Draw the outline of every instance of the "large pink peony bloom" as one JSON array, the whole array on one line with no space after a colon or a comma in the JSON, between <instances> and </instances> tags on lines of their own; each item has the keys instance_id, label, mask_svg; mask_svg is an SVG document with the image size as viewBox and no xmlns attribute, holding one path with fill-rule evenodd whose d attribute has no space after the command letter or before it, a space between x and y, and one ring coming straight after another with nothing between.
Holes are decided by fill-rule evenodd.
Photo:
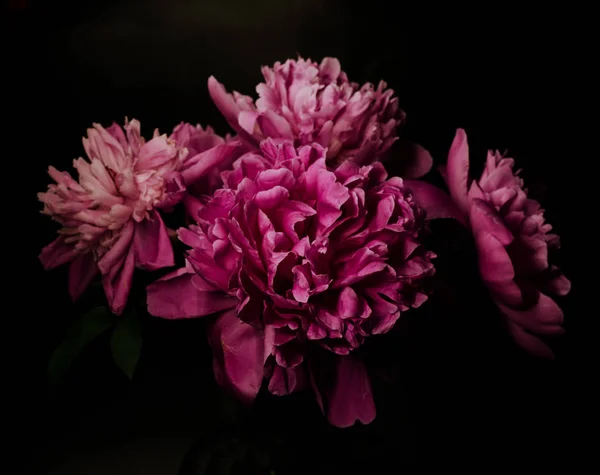
<instances>
[{"instance_id":1,"label":"large pink peony bloom","mask_svg":"<svg viewBox=\"0 0 600 475\"><path fill-rule=\"evenodd\" d=\"M456 216L471 227L478 250L480 273L496 304L505 316L508 328L515 341L521 346L536 355L552 359L553 353L541 337L562 333L563 312L552 297L566 295L570 289L570 282L562 275L557 267L549 263L549 252L559 247L559 236L550 233L551 226L546 223L539 203L527 197L527 192L523 187L523 181L513 169L515 160L489 151L484 171L478 180L469 181L469 153L466 133L459 128L450 150L445 176L454 204L444 203L441 191L432 190L422 183L414 187L418 203L431 211L432 217Z\"/></svg>"},{"instance_id":2,"label":"large pink peony bloom","mask_svg":"<svg viewBox=\"0 0 600 475\"><path fill-rule=\"evenodd\" d=\"M362 167L347 161L333 172L326 167L325 149L317 144L295 147L289 143L277 145L269 139L261 144L260 154L249 152L234 163L233 171L223 173L224 187L216 191L200 212L197 226L179 230L180 239L192 248L187 254L187 267L165 277L148 288L148 307L151 314L167 318L196 317L224 311L211 325L210 338L215 356L215 373L220 383L230 387L244 400L251 401L256 395L264 378L269 379L269 390L275 394L287 394L300 388L308 381L313 382L322 407L326 406L329 420L339 426L351 425L358 419L367 424L375 415L369 380L360 360L353 353L369 336L389 332L402 312L422 304L427 298L422 288L424 278L433 274L432 255L421 246L418 239L424 216L400 178L389 178L380 163ZM334 355L334 374L327 389L317 385L318 378L305 362L311 348L322 348Z\"/></svg>"},{"instance_id":3,"label":"large pink peony bloom","mask_svg":"<svg viewBox=\"0 0 600 475\"><path fill-rule=\"evenodd\" d=\"M259 97L254 103L253 98L234 92L230 95L214 77L209 78L208 85L210 94L219 109L231 125L250 145L257 146L265 138L293 140L296 146L317 143L327 148L327 158L338 163L348 158L362 164L378 159L389 149L396 139L396 128L404 119L404 114L398 107L397 98L393 97L393 90L386 88L386 83L381 81L377 88L368 82L361 87L349 81L336 58L324 58L320 64L300 58L282 63L276 62L272 68L266 66L261 69L265 82L255 87Z\"/></svg>"},{"instance_id":4,"label":"large pink peony bloom","mask_svg":"<svg viewBox=\"0 0 600 475\"><path fill-rule=\"evenodd\" d=\"M49 173L56 183L49 185L47 192L38 195L44 206L44 212L62 225L59 238L43 249L40 259L47 270L70 261L69 288L71 297L76 300L87 287L99 270L102 275L103 285L110 307L115 314L123 312L129 294L134 268L153 270L174 264L173 254L167 230L157 209L170 209L185 196L186 182L191 184L223 159L223 150L218 146L205 150L213 143L202 143L194 150L195 142L189 140L182 146L173 139L184 141L181 137L183 126L177 127L170 139L155 132L153 139L147 142L140 136L140 123L134 119L122 128L115 124L106 129L96 123L88 132L88 137L82 141L89 160L80 158L73 162L79 174L79 181L74 180L68 172L61 172L50 166Z\"/></svg>"}]
</instances>

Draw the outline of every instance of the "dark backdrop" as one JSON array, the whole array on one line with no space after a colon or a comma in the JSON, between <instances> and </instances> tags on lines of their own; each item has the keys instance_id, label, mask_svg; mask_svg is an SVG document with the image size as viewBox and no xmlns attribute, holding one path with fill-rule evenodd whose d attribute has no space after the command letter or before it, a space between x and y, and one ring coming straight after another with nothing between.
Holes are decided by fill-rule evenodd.
<instances>
[{"instance_id":1,"label":"dark backdrop","mask_svg":"<svg viewBox=\"0 0 600 475\"><path fill-rule=\"evenodd\" d=\"M9 130L5 137L5 226L10 244L5 259L11 268L4 316L18 327L4 335L18 347L7 361L15 372L18 404L5 410L18 421L12 436L23 472L38 473L62 466L80 467L55 473L99 473L103 458L114 457L125 473L170 473L156 461L169 459L175 468L193 440L202 436L216 439L228 429L253 441L279 439L277 473L342 473L370 466L373 472L413 465L477 466L484 471L503 462L569 461L581 402L571 402L580 387L572 367L581 350L575 338L584 321L574 263L581 246L576 234L578 219L564 202L573 192L570 144L564 135L575 86L570 81L575 60L562 32L569 22L564 11L538 10L534 13L499 3L486 4L485 11L400 2L327 0L282 1L112 0L82 2L11 0L4 18L9 81L7 88ZM36 258L39 250L53 238L55 226L41 214L35 193L46 189L49 164L65 170L83 152L80 139L93 121L107 125L126 116L139 119L146 137L157 127L166 132L181 120L213 124L219 134L228 129L207 95L206 80L212 73L229 88L253 95L262 65L300 55L319 61L324 56L337 56L351 79L358 82L386 80L397 92L408 119L403 135L428 147L439 164L444 160L456 127L466 128L474 160L483 160L487 148L507 149L523 168L528 185L548 210L546 215L563 239L562 266L575 285L565 305L567 335L558 346L555 363L539 362L518 350L498 330L493 307L466 304L453 312L422 312L415 336L406 339L395 355L399 379L395 384L377 386L378 419L370 426L341 431L327 427L311 397L273 398L261 395L254 410L244 412L242 428L229 429L214 413L222 398L213 380L201 321L166 322L148 318L144 324L145 342L138 371L131 383L113 366L102 340L85 354L58 395L49 395L44 378L48 357L80 310L68 301L65 270L44 273ZM464 278L460 260L446 263L446 273L456 281ZM465 298L486 293L474 283L462 286ZM143 459L151 460L152 468L139 469Z\"/></svg>"}]
</instances>

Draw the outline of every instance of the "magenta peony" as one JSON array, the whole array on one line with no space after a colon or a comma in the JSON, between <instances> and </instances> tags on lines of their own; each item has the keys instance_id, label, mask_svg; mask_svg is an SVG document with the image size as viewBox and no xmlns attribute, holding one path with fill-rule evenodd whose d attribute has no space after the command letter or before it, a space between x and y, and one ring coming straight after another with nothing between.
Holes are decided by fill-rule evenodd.
<instances>
[{"instance_id":1,"label":"magenta peony","mask_svg":"<svg viewBox=\"0 0 600 475\"><path fill-rule=\"evenodd\" d=\"M118 315L123 312L129 294L134 268L153 270L175 264L168 233L157 209L170 209L185 196L186 183L192 183L221 161L226 153L218 146L206 151L217 140L183 140L184 126L177 127L171 138L155 133L153 139L147 142L140 136L140 123L133 119L122 128L115 124L106 129L96 123L88 132L88 137L82 141L89 160L80 158L73 162L79 174L79 181L74 180L68 172L60 172L51 166L48 172L56 183L49 185L47 192L37 195L44 206L43 212L61 224L60 236L42 251L40 258L45 268L50 269L70 261L69 288L71 297L76 300L87 287L99 270L102 276L103 285L111 310ZM186 144L181 146L174 139Z\"/></svg>"},{"instance_id":2,"label":"magenta peony","mask_svg":"<svg viewBox=\"0 0 600 475\"><path fill-rule=\"evenodd\" d=\"M318 380L306 360L312 347L326 349L335 359L334 387L314 388L332 423L341 426L352 425L357 419L369 423L375 415L368 376L360 361L353 353L369 336L386 333L393 327L402 312L421 305L427 298L423 290L424 279L434 273L433 256L418 241L425 216L400 178L389 178L380 162L362 167L348 160L332 172L326 165L326 150L318 144L295 147L290 143L277 144L269 138L260 145L260 153L248 152L235 162L232 170L222 173L224 185L208 199L198 215L198 225L178 230L180 239L192 248L187 255L187 267L165 277L148 288L148 309L151 314L166 318L196 317L224 311L211 325L210 335L217 379L247 401L253 400L266 376L270 392L284 395Z\"/></svg>"},{"instance_id":3,"label":"magenta peony","mask_svg":"<svg viewBox=\"0 0 600 475\"><path fill-rule=\"evenodd\" d=\"M265 66L262 71L265 82L255 87L259 97L254 103L253 98L234 92L230 95L214 77L209 78L208 85L210 94L219 109L231 125L249 144L256 146L265 138L292 140L296 146L317 143L327 148L327 159L338 163L349 158L362 165L380 158L396 140L396 128L404 119L404 114L398 107L397 99L382 80L376 88L368 82L359 88L358 84L349 82L346 74L341 69L340 62L334 58L324 58L320 64L300 58L296 60L288 60L284 63L276 62L272 68Z\"/></svg>"},{"instance_id":4,"label":"magenta peony","mask_svg":"<svg viewBox=\"0 0 600 475\"><path fill-rule=\"evenodd\" d=\"M541 337L545 335L554 335L562 333L563 312L552 297L566 295L570 289L570 282L561 273L557 267L549 263L549 252L559 247L559 236L550 233L551 226L545 222L543 212L538 202L528 198L522 179L513 170L514 160L503 156L497 152L488 152L485 168L479 180L469 181L469 151L465 131L458 129L450 151L445 176L454 205L449 205L439 198L441 191L417 190L417 201L435 216L449 216L455 213L471 227L478 251L480 274L489 289L496 304L505 316L508 328L515 341L521 346L536 355L552 359L553 353Z\"/></svg>"}]
</instances>

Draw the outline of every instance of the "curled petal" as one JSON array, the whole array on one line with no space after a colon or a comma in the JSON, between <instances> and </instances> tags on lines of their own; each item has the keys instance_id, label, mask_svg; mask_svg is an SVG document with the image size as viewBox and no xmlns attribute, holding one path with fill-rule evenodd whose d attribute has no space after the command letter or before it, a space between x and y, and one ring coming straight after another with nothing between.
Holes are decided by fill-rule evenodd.
<instances>
[{"instance_id":1,"label":"curled petal","mask_svg":"<svg viewBox=\"0 0 600 475\"><path fill-rule=\"evenodd\" d=\"M77 255L75 248L66 242L66 236L60 236L44 248L40 254L39 258L46 271L64 264L73 260Z\"/></svg>"},{"instance_id":2,"label":"curled petal","mask_svg":"<svg viewBox=\"0 0 600 475\"><path fill-rule=\"evenodd\" d=\"M276 186L269 190L260 191L255 195L254 200L257 205L262 209L268 209L275 208L283 204L289 197L289 191L281 186Z\"/></svg>"},{"instance_id":3,"label":"curled petal","mask_svg":"<svg viewBox=\"0 0 600 475\"><path fill-rule=\"evenodd\" d=\"M467 192L468 188L469 164L469 150L466 133L463 129L458 129L449 152L448 161L446 169L447 177L447 182L451 195L461 212L467 214L469 207Z\"/></svg>"},{"instance_id":4,"label":"curled petal","mask_svg":"<svg viewBox=\"0 0 600 475\"><path fill-rule=\"evenodd\" d=\"M155 206L168 212L172 211L175 205L176 205L184 198L186 191L186 187L183 181L182 175L177 171L165 176L165 197Z\"/></svg>"},{"instance_id":5,"label":"curled petal","mask_svg":"<svg viewBox=\"0 0 600 475\"><path fill-rule=\"evenodd\" d=\"M547 290L553 294L559 296L563 296L567 295L570 291L571 287L571 283L564 275L559 275L551 280L547 285Z\"/></svg>"},{"instance_id":6,"label":"curled petal","mask_svg":"<svg viewBox=\"0 0 600 475\"><path fill-rule=\"evenodd\" d=\"M214 76L210 76L208 80L208 87L209 93L213 101L219 110L223 115L229 124L238 134L251 143L256 143L255 139L242 128L240 126L238 122L238 115L240 114L241 110L231 94L228 94L223 85L217 81Z\"/></svg>"},{"instance_id":7,"label":"curled petal","mask_svg":"<svg viewBox=\"0 0 600 475\"><path fill-rule=\"evenodd\" d=\"M215 104L220 111L231 126L235 129L237 125L237 120L240 109L235 102L230 94L227 93L223 85L217 81L214 76L210 76L208 80L208 87L209 93Z\"/></svg>"}]
</instances>

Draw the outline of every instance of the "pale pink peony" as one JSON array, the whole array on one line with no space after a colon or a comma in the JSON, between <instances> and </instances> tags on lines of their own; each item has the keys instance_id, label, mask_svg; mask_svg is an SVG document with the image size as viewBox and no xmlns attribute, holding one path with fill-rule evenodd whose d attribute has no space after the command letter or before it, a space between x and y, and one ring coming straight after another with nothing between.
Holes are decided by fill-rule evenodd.
<instances>
[{"instance_id":1,"label":"pale pink peony","mask_svg":"<svg viewBox=\"0 0 600 475\"><path fill-rule=\"evenodd\" d=\"M317 143L327 148L327 159L335 163L350 159L360 164L368 163L380 158L396 140L396 128L404 119L404 113L399 109L397 98L382 80L376 88L370 82L361 86L349 81L336 58L324 58L320 64L300 58L296 60L290 59L283 63L276 62L272 68L264 66L262 72L265 82L255 87L259 97L256 101L235 91L230 95L214 77L209 77L208 86L211 97L229 123L247 143L256 147L265 138L292 140L296 146Z\"/></svg>"},{"instance_id":2,"label":"pale pink peony","mask_svg":"<svg viewBox=\"0 0 600 475\"><path fill-rule=\"evenodd\" d=\"M53 167L49 167L49 174L57 184L50 184L47 192L37 195L44 204L44 212L62 225L59 238L43 249L40 259L47 270L70 261L69 288L71 297L76 300L100 270L106 295L112 312L122 314L130 291L134 268L153 270L175 264L168 233L157 209L170 209L185 196L186 183L192 183L223 159L223 153L217 146L205 151L213 142L197 144L192 139L182 146L173 139L182 141L183 126L176 128L170 139L155 132L153 139L147 142L140 136L140 124L136 119L125 123L124 130L115 123L106 129L98 124L88 131L88 137L82 140L89 161L82 158L73 161L79 176L78 182L67 172L60 172Z\"/></svg>"},{"instance_id":3,"label":"pale pink peony","mask_svg":"<svg viewBox=\"0 0 600 475\"><path fill-rule=\"evenodd\" d=\"M291 143L275 144L270 138L261 144L259 153L249 152L234 163L233 170L223 173L224 187L216 191L199 213L198 225L178 230L180 239L192 248L187 254L187 267L165 277L148 288L148 309L151 314L166 318L196 317L224 311L211 325L210 338L215 356L215 372L220 383L229 387L247 402L254 399L265 376L269 381L269 390L275 394L288 394L318 379L305 361L312 347L325 349L335 356L332 387L315 389L330 421L339 426L351 425L358 419L367 424L375 415L368 375L354 352L369 336L386 333L392 328L402 312L421 305L427 298L423 290L423 279L433 274L432 255L418 242L424 216L400 178L389 178L380 163L362 167L348 161L333 171L327 168L324 148L317 144L295 147Z\"/></svg>"},{"instance_id":4,"label":"pale pink peony","mask_svg":"<svg viewBox=\"0 0 600 475\"><path fill-rule=\"evenodd\" d=\"M469 153L466 133L459 128L450 150L447 166L444 173L454 204L444 201L442 192L422 183L413 187L417 201L431 213L432 217L445 217L456 216L471 228L478 251L480 273L496 304L505 316L509 332L519 345L536 355L552 359L553 354L541 336L562 334L563 313L552 297L566 295L570 289L570 283L549 260L549 252L559 247L559 236L550 233L552 227L545 222L543 211L538 202L528 198L522 179L513 170L514 160L503 156L497 152L489 151L484 171L478 180L469 181Z\"/></svg>"}]
</instances>

